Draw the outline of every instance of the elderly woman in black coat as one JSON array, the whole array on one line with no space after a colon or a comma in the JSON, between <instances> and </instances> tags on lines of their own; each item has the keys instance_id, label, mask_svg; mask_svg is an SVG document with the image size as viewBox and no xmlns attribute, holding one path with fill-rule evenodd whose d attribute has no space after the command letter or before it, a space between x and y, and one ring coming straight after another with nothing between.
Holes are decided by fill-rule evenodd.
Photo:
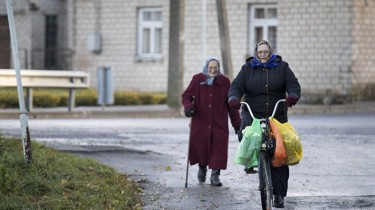
<instances>
[{"instance_id":1,"label":"elderly woman in black coat","mask_svg":"<svg viewBox=\"0 0 375 210\"><path fill-rule=\"evenodd\" d=\"M271 115L275 105L278 100L286 98L285 106L278 106L275 117L279 122L284 123L288 122L287 110L296 104L300 97L301 92L301 88L297 78L289 67L288 63L282 60L280 56L274 54L269 43L263 40L257 44L254 53L255 57L249 57L232 83L228 93L229 104L231 108L239 110L241 106L240 101L243 95L245 101L249 104L255 117L258 118L265 118ZM284 198L287 194L289 171L289 167L285 165L280 167L271 167L272 180L273 184L274 203L274 207L280 208L284 208ZM246 126L251 125L252 121L249 111L243 108L240 115L242 119L240 132L238 132L239 140L242 140L242 131ZM251 169L244 169L248 173L254 172Z\"/></svg>"}]
</instances>

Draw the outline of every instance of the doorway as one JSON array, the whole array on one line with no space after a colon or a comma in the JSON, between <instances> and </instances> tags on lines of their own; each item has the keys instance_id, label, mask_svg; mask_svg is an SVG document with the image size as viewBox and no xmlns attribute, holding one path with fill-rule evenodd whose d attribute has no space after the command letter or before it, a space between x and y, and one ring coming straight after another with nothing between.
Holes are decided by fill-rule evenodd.
<instances>
[{"instance_id":1,"label":"doorway","mask_svg":"<svg viewBox=\"0 0 375 210\"><path fill-rule=\"evenodd\" d=\"M10 67L10 51L11 53L10 44L10 34L8 22L8 17L6 16L0 16L0 61L0 69L9 69Z\"/></svg>"}]
</instances>

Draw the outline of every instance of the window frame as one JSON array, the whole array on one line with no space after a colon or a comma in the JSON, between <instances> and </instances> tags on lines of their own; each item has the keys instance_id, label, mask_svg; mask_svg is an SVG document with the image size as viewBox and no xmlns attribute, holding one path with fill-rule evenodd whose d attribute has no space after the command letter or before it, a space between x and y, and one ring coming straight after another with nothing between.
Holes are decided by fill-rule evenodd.
<instances>
[{"instance_id":1,"label":"window frame","mask_svg":"<svg viewBox=\"0 0 375 210\"><path fill-rule=\"evenodd\" d=\"M256 31L255 28L260 27L261 27L263 31L262 34L262 39L269 41L271 40L268 40L269 34L268 28L271 27L276 27L276 43L270 43L275 52L277 52L277 42L278 20L278 15L274 18L266 18L268 9L276 9L277 13L275 14L278 14L278 9L277 4L253 4L255 5L250 5L249 10L249 43L248 47L249 47L248 51L250 55L253 55L256 44L255 35ZM257 9L264 9L265 11L265 18L259 19L260 18L255 18L255 10Z\"/></svg>"},{"instance_id":2,"label":"window frame","mask_svg":"<svg viewBox=\"0 0 375 210\"><path fill-rule=\"evenodd\" d=\"M138 22L137 51L137 58L140 60L148 60L150 59L155 60L159 60L163 58L163 44L162 46L163 40L163 17L162 8L158 7L151 7L147 8L138 8ZM144 34L144 29L149 29L149 40L148 38L149 46L149 52L143 52L144 42L145 32ZM156 12L160 12L160 20L144 20L143 17L146 12L151 12L151 16L155 15ZM157 30L160 30L160 43L158 44L160 48L160 52L155 52L157 44L155 39L157 38Z\"/></svg>"}]
</instances>

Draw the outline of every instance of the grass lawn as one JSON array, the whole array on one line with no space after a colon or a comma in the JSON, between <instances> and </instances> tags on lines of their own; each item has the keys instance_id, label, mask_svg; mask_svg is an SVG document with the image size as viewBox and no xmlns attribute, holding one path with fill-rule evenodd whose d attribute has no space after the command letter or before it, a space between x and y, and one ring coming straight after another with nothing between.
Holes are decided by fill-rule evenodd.
<instances>
[{"instance_id":1,"label":"grass lawn","mask_svg":"<svg viewBox=\"0 0 375 210\"><path fill-rule=\"evenodd\" d=\"M57 151L46 147L33 141L31 145L32 151L32 163L26 163L23 156L22 141L19 139L11 139L2 137L0 133L0 209L104 209L142 209L142 204L140 197L142 190L137 184L128 179L126 174L121 174L111 168L99 163L92 159L83 158L67 153Z\"/></svg>"}]
</instances>

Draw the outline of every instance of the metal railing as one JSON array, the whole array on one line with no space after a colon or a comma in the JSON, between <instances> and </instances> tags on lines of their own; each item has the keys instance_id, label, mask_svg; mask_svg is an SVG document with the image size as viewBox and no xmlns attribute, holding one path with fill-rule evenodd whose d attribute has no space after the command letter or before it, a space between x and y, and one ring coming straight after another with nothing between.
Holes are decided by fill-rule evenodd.
<instances>
[{"instance_id":1,"label":"metal railing","mask_svg":"<svg viewBox=\"0 0 375 210\"><path fill-rule=\"evenodd\" d=\"M69 94L68 109L70 112L73 108L75 103L75 94L74 90L81 88L89 88L89 75L87 72L79 71L47 70L21 70L21 74L23 87L28 88L27 95L27 106L31 112L32 108L32 88L64 88L69 89ZM17 87L16 74L14 70L10 69L0 69L0 87Z\"/></svg>"}]
</instances>

